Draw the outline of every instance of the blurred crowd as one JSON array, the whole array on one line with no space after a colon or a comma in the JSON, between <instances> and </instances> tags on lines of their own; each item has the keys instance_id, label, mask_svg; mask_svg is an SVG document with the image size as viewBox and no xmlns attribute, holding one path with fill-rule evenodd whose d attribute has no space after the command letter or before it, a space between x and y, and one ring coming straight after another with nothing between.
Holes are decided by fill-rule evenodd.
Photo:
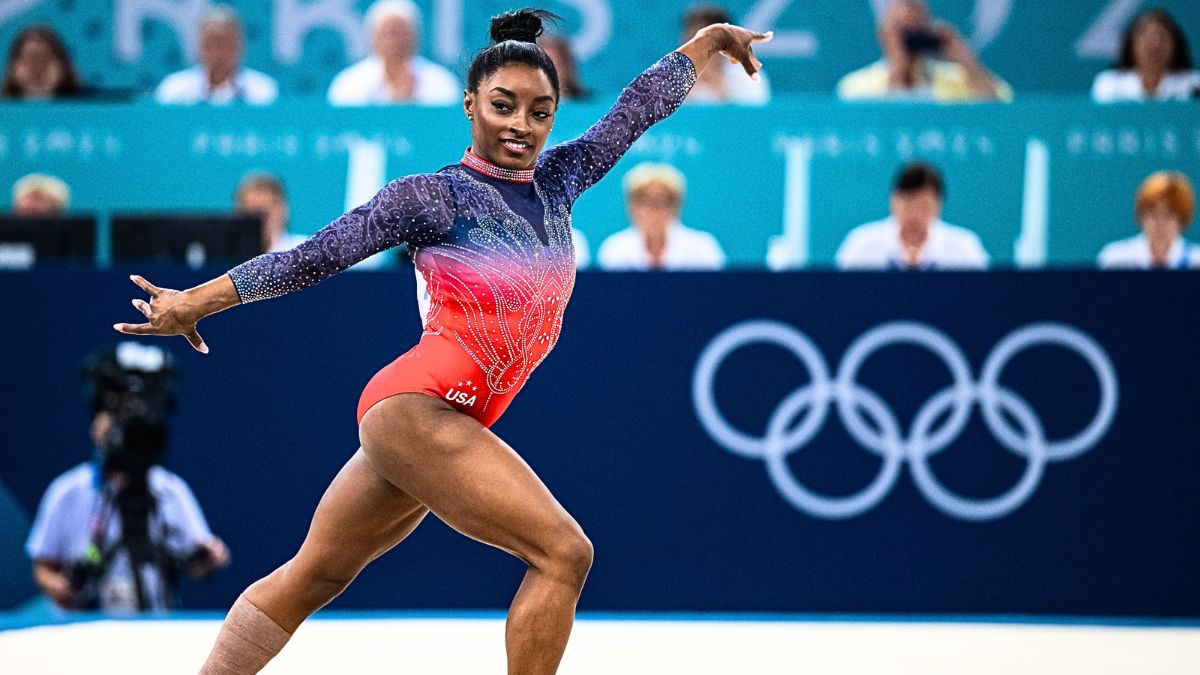
<instances>
[{"instance_id":1,"label":"blurred crowd","mask_svg":"<svg viewBox=\"0 0 1200 675\"><path fill-rule=\"evenodd\" d=\"M840 78L835 93L844 101L1010 102L1014 88L985 64L953 25L933 15L924 0L894 0L887 4L875 29L880 58ZM888 216L853 229L837 251L836 264L842 269L984 269L990 260L977 235L940 220L946 184L937 166L917 162L899 167L887 195ZM331 106L454 105L462 100L463 83L450 69L420 55L425 28L419 7L409 0L378 0L366 10L362 25L371 53L337 73L325 94ZM622 181L628 227L599 242L594 266L614 270L710 270L725 267L726 256L714 235L681 222L687 179L675 166L647 163L629 169ZM1169 12L1148 8L1126 25L1111 68L1096 74L1090 96L1097 103L1192 100L1200 96L1200 71L1195 70L1185 33ZM246 34L237 10L228 5L215 5L201 17L195 65L165 76L153 91L153 100L164 105L268 105L287 94L271 76L245 65ZM1192 220L1194 193L1188 176L1166 172L1149 176L1131 200L1137 235L1106 247L1097 262L1104 267L1200 267L1182 235ZM1 94L6 99L38 100L86 96L96 91L80 78L67 46L51 26L37 25L21 30L9 48ZM280 178L258 172L246 178L235 192L233 212L262 219L261 252L292 247L301 238L288 230L288 196ZM720 59L702 74L687 102L697 104L765 105L771 101L770 79L750 80L736 64ZM52 175L30 174L12 187L12 213L22 217L51 217L69 212L70 186ZM563 99L587 99L593 92L582 82L570 42L558 34L539 38L559 70ZM680 38L685 41L704 26L733 20L724 7L698 3L680 17ZM576 241L580 268L593 263L582 231ZM886 190L880 185L881 212Z\"/></svg>"},{"instance_id":2,"label":"blurred crowd","mask_svg":"<svg viewBox=\"0 0 1200 675\"><path fill-rule=\"evenodd\" d=\"M881 58L840 78L836 95L845 100L933 100L941 102L1012 101L1013 88L986 66L953 24L933 16L924 0L891 0L875 30ZM410 0L377 0L365 13L362 29L371 48L367 57L340 70L328 86L327 101L336 106L399 104L452 105L461 99L462 81L447 68L422 56L423 24L420 8ZM1111 68L1096 74L1090 96L1098 103L1158 100L1188 100L1200 97L1200 71L1195 70L1184 30L1167 11L1155 8L1140 12L1125 28ZM196 64L165 76L152 93L158 103L182 105L271 104L281 96L280 85L270 76L245 65L246 35L236 8L222 4L210 8L199 22ZM29 100L87 96L100 91L81 80L68 46L51 25L32 25L19 32L9 48L0 98ZM767 104L771 97L769 79L748 80L735 64L723 63L704 72L688 100L695 103ZM587 99L592 92L582 83L569 40L560 35L546 35L538 40L557 65L564 99ZM682 42L706 26L735 20L726 9L714 4L696 4L680 18Z\"/></svg>"}]
</instances>

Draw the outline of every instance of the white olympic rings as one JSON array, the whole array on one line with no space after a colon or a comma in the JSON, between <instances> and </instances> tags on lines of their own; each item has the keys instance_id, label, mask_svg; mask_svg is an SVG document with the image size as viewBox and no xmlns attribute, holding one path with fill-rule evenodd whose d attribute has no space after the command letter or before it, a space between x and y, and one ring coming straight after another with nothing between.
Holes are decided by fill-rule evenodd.
<instances>
[{"instance_id":1,"label":"white olympic rings","mask_svg":"<svg viewBox=\"0 0 1200 675\"><path fill-rule=\"evenodd\" d=\"M1032 323L1006 335L986 358L978 384L973 380L970 366L960 348L942 332L925 324L908 321L889 322L871 329L850 344L833 378L818 348L805 334L786 324L770 320L753 320L736 324L717 335L701 353L694 372L692 385L693 403L702 426L714 441L735 455L765 461L769 477L781 496L801 511L827 520L857 517L878 505L896 482L903 465L908 462L915 485L931 504L947 515L969 521L993 520L1009 514L1027 501L1039 483L1047 463L1071 460L1090 450L1107 432L1115 415L1118 398L1117 374L1109 357L1094 339L1073 327L1051 322ZM1040 344L1065 348L1084 358L1098 379L1100 398L1095 415L1083 429L1067 439L1047 440L1041 420L1026 400L998 382L1006 366L1021 351ZM732 426L718 410L713 386L717 371L729 354L745 346L758 343L775 344L791 352L809 372L811 381L788 394L772 411L764 437L755 437ZM1017 484L998 496L980 499L962 496L945 487L933 473L928 460L957 440L978 403L985 424L1004 449L1028 462ZM809 443L821 429L833 403L850 437L883 461L879 474L858 493L837 497L820 494L800 482L789 467L787 458ZM939 357L948 369L953 383L933 395L919 409L906 435L892 409L876 393L855 381L867 358L885 347L901 344L916 345Z\"/></svg>"}]
</instances>

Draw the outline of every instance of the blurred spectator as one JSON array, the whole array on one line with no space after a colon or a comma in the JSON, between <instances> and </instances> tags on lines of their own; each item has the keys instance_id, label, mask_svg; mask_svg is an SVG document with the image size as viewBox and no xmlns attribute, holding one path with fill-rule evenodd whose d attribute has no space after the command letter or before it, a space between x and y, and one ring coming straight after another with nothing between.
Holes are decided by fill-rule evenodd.
<instances>
[{"instance_id":1,"label":"blurred spectator","mask_svg":"<svg viewBox=\"0 0 1200 675\"><path fill-rule=\"evenodd\" d=\"M277 252L290 250L307 240L307 236L289 232L290 206L282 180L266 172L247 175L239 184L234 195L234 213L260 217L262 221L262 242L263 252ZM391 266L391 254L386 251L368 257L348 269L355 271L366 271L382 269Z\"/></svg>"},{"instance_id":2,"label":"blurred spectator","mask_svg":"<svg viewBox=\"0 0 1200 675\"><path fill-rule=\"evenodd\" d=\"M416 5L409 0L378 0L368 9L364 22L366 31L370 34L372 54L341 72L335 77L328 90L328 103L337 106L350 106L409 102L418 104L443 105L462 102L463 87L448 69L420 56L421 14Z\"/></svg>"},{"instance_id":3,"label":"blurred spectator","mask_svg":"<svg viewBox=\"0 0 1200 675\"><path fill-rule=\"evenodd\" d=\"M69 207L70 199L70 190L67 184L59 178L45 174L35 173L24 176L15 182L12 191L12 213L18 216L41 217L50 217L62 215Z\"/></svg>"},{"instance_id":4,"label":"blurred spectator","mask_svg":"<svg viewBox=\"0 0 1200 675\"><path fill-rule=\"evenodd\" d=\"M1092 89L1092 99L1098 103L1156 100L1186 100L1200 96L1200 72L1194 70L1187 42L1182 30L1170 15L1162 9L1152 9L1141 13L1126 28L1114 68L1100 73L1095 78Z\"/></svg>"},{"instance_id":5,"label":"blurred spectator","mask_svg":"<svg viewBox=\"0 0 1200 675\"><path fill-rule=\"evenodd\" d=\"M125 612L171 609L176 603L174 593L180 571L197 578L228 564L230 555L224 543L212 534L190 488L183 479L158 465L165 443L166 428L161 415L174 403L170 360L161 349L127 341L113 351L93 359L87 372L93 388L91 435L96 459L76 466L54 480L43 496L26 545L37 586L60 607Z\"/></svg>"},{"instance_id":6,"label":"blurred spectator","mask_svg":"<svg viewBox=\"0 0 1200 675\"><path fill-rule=\"evenodd\" d=\"M952 26L945 22L932 20L924 0L893 0L887 7L882 21L877 28L877 37L883 53L883 59L843 77L837 87L838 96L843 100L898 99L931 100L942 102L993 100L1012 101L1011 88L982 65L967 43Z\"/></svg>"},{"instance_id":7,"label":"blurred spectator","mask_svg":"<svg viewBox=\"0 0 1200 675\"><path fill-rule=\"evenodd\" d=\"M289 206L283 183L276 177L266 173L256 173L248 176L241 181L236 190L234 208L236 213L262 217L262 242L263 252L277 252L291 249L303 241L305 237L288 232Z\"/></svg>"},{"instance_id":8,"label":"blurred spectator","mask_svg":"<svg viewBox=\"0 0 1200 675\"><path fill-rule=\"evenodd\" d=\"M844 270L878 270L987 269L988 257L978 237L971 231L945 223L940 219L944 198L944 186L941 176L934 166L921 162L914 162L904 166L896 176L890 197L890 216L883 220L861 225L849 233L836 254L837 266Z\"/></svg>"},{"instance_id":9,"label":"blurred spectator","mask_svg":"<svg viewBox=\"0 0 1200 675\"><path fill-rule=\"evenodd\" d=\"M1098 265L1105 269L1200 269L1200 246L1185 241L1181 234L1188 229L1195 212L1195 194L1189 179L1181 173L1163 171L1152 174L1140 185L1135 198L1135 217L1141 231L1139 235L1107 244L1099 254Z\"/></svg>"},{"instance_id":10,"label":"blurred spectator","mask_svg":"<svg viewBox=\"0 0 1200 675\"><path fill-rule=\"evenodd\" d=\"M679 220L686 189L684 175L673 166L648 162L637 165L624 176L623 185L629 216L633 226L610 235L602 244L598 253L598 264L604 270L716 270L724 267L726 257L716 239L709 233L685 227Z\"/></svg>"},{"instance_id":11,"label":"blurred spectator","mask_svg":"<svg viewBox=\"0 0 1200 675\"><path fill-rule=\"evenodd\" d=\"M274 102L278 94L278 86L274 79L261 72L243 67L245 43L241 20L235 9L227 5L217 5L207 12L199 27L199 65L167 76L158 86L154 95L156 101L163 104L195 105L201 103L216 105L243 103L254 105L266 105Z\"/></svg>"},{"instance_id":12,"label":"blurred spectator","mask_svg":"<svg viewBox=\"0 0 1200 675\"><path fill-rule=\"evenodd\" d=\"M577 63L569 43L565 38L554 35L543 35L536 40L553 62L559 78L560 88L560 96L562 100L583 100L590 97L590 93L582 84L579 78Z\"/></svg>"},{"instance_id":13,"label":"blurred spectator","mask_svg":"<svg viewBox=\"0 0 1200 675\"><path fill-rule=\"evenodd\" d=\"M730 63L728 59L721 57L713 60L708 68L701 73L686 100L690 103L758 105L766 105L770 99L770 87L766 72L759 71L760 80L752 80L741 65ZM682 18L682 42L686 43L701 29L713 24L731 23L731 17L721 6L710 4L698 4L690 6Z\"/></svg>"},{"instance_id":14,"label":"blurred spectator","mask_svg":"<svg viewBox=\"0 0 1200 675\"><path fill-rule=\"evenodd\" d=\"M23 99L47 99L81 94L81 85L74 65L61 38L49 26L32 26L21 31L15 38L10 48L6 64L3 84L0 97Z\"/></svg>"}]
</instances>

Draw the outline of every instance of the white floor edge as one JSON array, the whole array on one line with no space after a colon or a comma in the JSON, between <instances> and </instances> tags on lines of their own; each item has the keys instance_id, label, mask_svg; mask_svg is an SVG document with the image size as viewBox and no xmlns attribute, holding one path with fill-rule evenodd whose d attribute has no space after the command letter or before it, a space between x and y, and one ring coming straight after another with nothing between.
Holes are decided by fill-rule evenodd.
<instances>
[{"instance_id":1,"label":"white floor edge","mask_svg":"<svg viewBox=\"0 0 1200 675\"><path fill-rule=\"evenodd\" d=\"M1200 673L1200 628L949 623L580 620L559 672L565 675L665 673L695 675L737 674L1038 675L1183 675ZM505 673L502 619L406 619L318 619L303 625L285 651L263 673L269 675L294 674L421 673L454 674ZM103 621L39 627L0 632L0 672L13 675L158 675L196 672L219 628L218 621Z\"/></svg>"}]
</instances>

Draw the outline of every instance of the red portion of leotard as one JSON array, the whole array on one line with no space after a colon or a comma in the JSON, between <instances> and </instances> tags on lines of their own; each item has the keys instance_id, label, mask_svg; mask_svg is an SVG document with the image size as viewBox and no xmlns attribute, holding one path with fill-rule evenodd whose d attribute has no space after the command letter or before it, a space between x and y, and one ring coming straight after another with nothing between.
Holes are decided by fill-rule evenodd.
<instances>
[{"instance_id":1,"label":"red portion of leotard","mask_svg":"<svg viewBox=\"0 0 1200 675\"><path fill-rule=\"evenodd\" d=\"M471 360L465 357L461 346L444 334L437 335L426 332L416 346L377 372L368 383L360 397L356 418L360 424L367 410L383 399L402 393L422 393L442 399L458 410L473 417L485 426L490 426L497 420L512 401L520 387L515 387L503 394L492 393L486 384L486 374Z\"/></svg>"}]
</instances>

